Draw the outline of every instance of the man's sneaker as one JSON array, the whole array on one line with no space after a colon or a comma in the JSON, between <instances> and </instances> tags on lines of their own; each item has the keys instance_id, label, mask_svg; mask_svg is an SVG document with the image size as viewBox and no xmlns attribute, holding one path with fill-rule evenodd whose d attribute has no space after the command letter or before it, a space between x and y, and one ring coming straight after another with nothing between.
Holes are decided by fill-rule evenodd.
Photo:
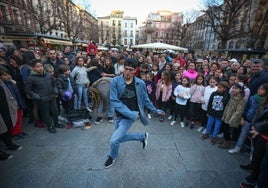
<instances>
[{"instance_id":1,"label":"man's sneaker","mask_svg":"<svg viewBox=\"0 0 268 188\"><path fill-rule=\"evenodd\" d=\"M100 124L100 122L104 119L101 117L97 117L96 121L95 119L95 123L96 125Z\"/></svg>"},{"instance_id":2,"label":"man's sneaker","mask_svg":"<svg viewBox=\"0 0 268 188\"><path fill-rule=\"evenodd\" d=\"M62 124L60 123L59 123L54 125L56 126L54 127L62 129L66 127Z\"/></svg>"},{"instance_id":3,"label":"man's sneaker","mask_svg":"<svg viewBox=\"0 0 268 188\"><path fill-rule=\"evenodd\" d=\"M104 165L104 168L107 169L111 167L113 167L111 166L115 163L115 159L111 158L113 157L108 156L108 158Z\"/></svg>"},{"instance_id":4,"label":"man's sneaker","mask_svg":"<svg viewBox=\"0 0 268 188\"><path fill-rule=\"evenodd\" d=\"M22 149L22 147L12 143L13 144L8 145L7 148L8 150L17 151Z\"/></svg>"},{"instance_id":5,"label":"man's sneaker","mask_svg":"<svg viewBox=\"0 0 268 188\"><path fill-rule=\"evenodd\" d=\"M12 155L0 150L0 160L8 160L14 157L12 156L14 155Z\"/></svg>"},{"instance_id":6,"label":"man's sneaker","mask_svg":"<svg viewBox=\"0 0 268 188\"><path fill-rule=\"evenodd\" d=\"M148 144L148 134L149 133L145 132L145 136L143 140L142 141L141 140L143 149L147 149L146 148Z\"/></svg>"},{"instance_id":7,"label":"man's sneaker","mask_svg":"<svg viewBox=\"0 0 268 188\"><path fill-rule=\"evenodd\" d=\"M180 124L182 128L185 127L185 123L184 122L180 122Z\"/></svg>"},{"instance_id":8,"label":"man's sneaker","mask_svg":"<svg viewBox=\"0 0 268 188\"><path fill-rule=\"evenodd\" d=\"M190 129L194 129L194 125L195 126L193 122L191 122L190 125L189 129L190 127Z\"/></svg>"},{"instance_id":9,"label":"man's sneaker","mask_svg":"<svg viewBox=\"0 0 268 188\"><path fill-rule=\"evenodd\" d=\"M108 121L109 123L113 123L113 117L108 117Z\"/></svg>"},{"instance_id":10,"label":"man's sneaker","mask_svg":"<svg viewBox=\"0 0 268 188\"><path fill-rule=\"evenodd\" d=\"M204 128L202 132L202 134L205 134L206 132L206 128Z\"/></svg>"},{"instance_id":11,"label":"man's sneaker","mask_svg":"<svg viewBox=\"0 0 268 188\"><path fill-rule=\"evenodd\" d=\"M199 127L197 130L197 132L202 132L204 128L203 127Z\"/></svg>"},{"instance_id":12,"label":"man's sneaker","mask_svg":"<svg viewBox=\"0 0 268 188\"><path fill-rule=\"evenodd\" d=\"M236 146L236 147L227 151L231 154L240 153L240 148Z\"/></svg>"},{"instance_id":13,"label":"man's sneaker","mask_svg":"<svg viewBox=\"0 0 268 188\"><path fill-rule=\"evenodd\" d=\"M54 126L50 126L49 128L48 126L48 131L53 134L57 133L57 132Z\"/></svg>"},{"instance_id":14,"label":"man's sneaker","mask_svg":"<svg viewBox=\"0 0 268 188\"><path fill-rule=\"evenodd\" d=\"M171 121L170 125L172 126L176 124L176 121L174 120L172 121Z\"/></svg>"},{"instance_id":15,"label":"man's sneaker","mask_svg":"<svg viewBox=\"0 0 268 188\"><path fill-rule=\"evenodd\" d=\"M88 107L86 107L86 110L89 112L93 112L91 111L93 110Z\"/></svg>"},{"instance_id":16,"label":"man's sneaker","mask_svg":"<svg viewBox=\"0 0 268 188\"><path fill-rule=\"evenodd\" d=\"M148 119L151 119L151 115L148 113L147 115Z\"/></svg>"},{"instance_id":17,"label":"man's sneaker","mask_svg":"<svg viewBox=\"0 0 268 188\"><path fill-rule=\"evenodd\" d=\"M173 116L171 115L169 115L168 118L168 120L171 120Z\"/></svg>"}]
</instances>

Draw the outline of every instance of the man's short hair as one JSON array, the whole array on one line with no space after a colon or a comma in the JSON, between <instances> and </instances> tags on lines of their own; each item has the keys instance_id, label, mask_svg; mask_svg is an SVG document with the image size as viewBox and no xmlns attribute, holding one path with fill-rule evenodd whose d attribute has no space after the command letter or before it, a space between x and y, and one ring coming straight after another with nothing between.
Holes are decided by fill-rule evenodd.
<instances>
[{"instance_id":1,"label":"man's short hair","mask_svg":"<svg viewBox=\"0 0 268 188\"><path fill-rule=\"evenodd\" d=\"M261 59L255 59L251 62L255 64L260 64L264 65L264 61Z\"/></svg>"}]
</instances>

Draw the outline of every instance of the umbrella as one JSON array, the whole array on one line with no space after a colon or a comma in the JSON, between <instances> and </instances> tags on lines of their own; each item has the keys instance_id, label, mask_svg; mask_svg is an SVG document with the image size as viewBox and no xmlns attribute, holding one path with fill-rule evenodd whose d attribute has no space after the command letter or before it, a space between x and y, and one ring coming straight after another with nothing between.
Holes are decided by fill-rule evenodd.
<instances>
[{"instance_id":1,"label":"umbrella","mask_svg":"<svg viewBox=\"0 0 268 188\"><path fill-rule=\"evenodd\" d=\"M157 42L155 43L151 43L136 45L135 45L130 48L137 48L152 49L164 49L175 50L179 51L188 52L188 49L186 48L181 47L168 44L164 43Z\"/></svg>"}]
</instances>

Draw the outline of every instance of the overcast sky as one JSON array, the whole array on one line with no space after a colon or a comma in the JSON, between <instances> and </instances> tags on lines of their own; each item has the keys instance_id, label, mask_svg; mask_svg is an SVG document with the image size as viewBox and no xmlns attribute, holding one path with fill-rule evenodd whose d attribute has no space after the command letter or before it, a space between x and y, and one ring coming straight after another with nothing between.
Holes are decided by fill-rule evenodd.
<instances>
[{"instance_id":1,"label":"overcast sky","mask_svg":"<svg viewBox=\"0 0 268 188\"><path fill-rule=\"evenodd\" d=\"M89 0L91 1L87 1L87 3L91 4L90 8L95 16L97 17L106 16L110 15L111 11L114 10L120 10L124 11L124 15L126 16L137 17L139 23L140 22L145 21L145 20L150 12L155 12L158 10L169 10L173 12L182 12L193 9L201 9L201 7L200 0ZM74 0L75 3L83 5L84 0Z\"/></svg>"}]
</instances>

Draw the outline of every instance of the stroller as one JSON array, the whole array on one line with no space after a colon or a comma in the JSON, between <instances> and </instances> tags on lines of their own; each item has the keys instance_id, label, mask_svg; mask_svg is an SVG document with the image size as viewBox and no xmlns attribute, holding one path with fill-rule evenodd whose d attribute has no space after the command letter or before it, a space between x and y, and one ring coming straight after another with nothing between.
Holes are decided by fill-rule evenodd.
<instances>
[{"instance_id":1,"label":"stroller","mask_svg":"<svg viewBox=\"0 0 268 188\"><path fill-rule=\"evenodd\" d=\"M90 119L91 121L92 117L87 109L76 109L78 110L73 110L73 111L69 113L64 115L66 117L60 116L58 118L59 124L61 124L67 127L67 129L72 128L87 127L89 128L91 124Z\"/></svg>"}]
</instances>

